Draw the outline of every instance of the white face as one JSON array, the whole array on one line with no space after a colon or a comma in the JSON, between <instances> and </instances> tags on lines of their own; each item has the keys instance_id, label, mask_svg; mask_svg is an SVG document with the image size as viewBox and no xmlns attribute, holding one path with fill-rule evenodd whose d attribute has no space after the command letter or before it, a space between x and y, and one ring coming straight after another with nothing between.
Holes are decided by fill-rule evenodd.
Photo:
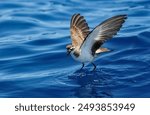
<instances>
[{"instance_id":1,"label":"white face","mask_svg":"<svg viewBox=\"0 0 150 115\"><path fill-rule=\"evenodd\" d=\"M72 46L69 48L67 48L67 51L68 55L73 51L74 51L75 48Z\"/></svg>"},{"instance_id":2,"label":"white face","mask_svg":"<svg viewBox=\"0 0 150 115\"><path fill-rule=\"evenodd\" d=\"M68 50L73 51L75 48L73 46Z\"/></svg>"}]
</instances>

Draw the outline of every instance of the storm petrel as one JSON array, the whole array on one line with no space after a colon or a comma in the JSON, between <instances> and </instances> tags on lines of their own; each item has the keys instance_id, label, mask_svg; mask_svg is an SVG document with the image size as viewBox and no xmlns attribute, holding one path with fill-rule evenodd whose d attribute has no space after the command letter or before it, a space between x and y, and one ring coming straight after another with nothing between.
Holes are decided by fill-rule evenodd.
<instances>
[{"instance_id":1,"label":"storm petrel","mask_svg":"<svg viewBox=\"0 0 150 115\"><path fill-rule=\"evenodd\" d=\"M110 18L104 21L97 26L91 31L90 30L88 25L84 17L79 14L74 14L71 19L70 26L70 30L71 34L72 44L70 44L66 46L67 52L69 54L77 61L81 62L82 64L82 66L81 70L84 66L84 63L87 62L91 62L91 65L92 63L94 67L93 70L97 69L96 68L96 66L93 62L95 58L99 54L103 52L106 52L111 51L107 48L105 48L101 47L104 42L112 38L115 34L116 35L122 26L122 25L127 17L127 15L118 15Z\"/></svg>"}]
</instances>

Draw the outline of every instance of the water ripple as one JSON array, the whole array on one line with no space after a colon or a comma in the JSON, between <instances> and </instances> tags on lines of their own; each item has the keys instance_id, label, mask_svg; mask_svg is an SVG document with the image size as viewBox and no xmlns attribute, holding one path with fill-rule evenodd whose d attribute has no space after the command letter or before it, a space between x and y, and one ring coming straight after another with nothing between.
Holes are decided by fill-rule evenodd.
<instances>
[{"instance_id":1,"label":"water ripple","mask_svg":"<svg viewBox=\"0 0 150 115\"><path fill-rule=\"evenodd\" d=\"M101 97L150 97L149 89L150 87L150 49L150 27L149 18L150 14L149 9L150 7L149 0L135 0L109 1L103 0L99 1L95 0L63 0L59 1L53 0L44 0L46 1L38 0L14 0L13 2L6 0L0 3L0 45L0 97ZM95 61L97 68L95 72L92 72L92 65L87 63L83 70L80 70L81 64L74 61L71 57L66 55L66 45L71 43L69 27L71 16L75 13L80 13L85 16L91 29L104 20L112 16L120 14L127 14L128 18L120 32L112 39L102 46L107 47L113 50L112 52L101 54Z\"/></svg>"}]
</instances>

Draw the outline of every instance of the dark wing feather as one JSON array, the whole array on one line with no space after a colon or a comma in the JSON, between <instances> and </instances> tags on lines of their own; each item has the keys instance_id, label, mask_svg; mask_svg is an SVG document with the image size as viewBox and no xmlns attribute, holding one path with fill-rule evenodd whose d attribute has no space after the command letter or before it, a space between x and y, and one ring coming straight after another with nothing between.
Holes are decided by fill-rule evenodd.
<instances>
[{"instance_id":1,"label":"dark wing feather","mask_svg":"<svg viewBox=\"0 0 150 115\"><path fill-rule=\"evenodd\" d=\"M124 24L126 17L127 19L127 15L117 15L119 16L115 16L106 20L94 28L92 32L90 32L90 33L84 41L81 47L81 49L84 49L93 55L94 55L96 51L103 43L109 39L110 39L115 35L116 35L118 31L119 31L122 26L123 22Z\"/></svg>"},{"instance_id":2,"label":"dark wing feather","mask_svg":"<svg viewBox=\"0 0 150 115\"><path fill-rule=\"evenodd\" d=\"M76 47L80 47L82 43L86 37L89 33L90 32L89 29L88 24L87 24L85 19L84 18L84 17L79 14L74 14L72 17L70 25L70 29L72 41L72 45Z\"/></svg>"},{"instance_id":3,"label":"dark wing feather","mask_svg":"<svg viewBox=\"0 0 150 115\"><path fill-rule=\"evenodd\" d=\"M127 15L117 15L119 16L115 16L111 18L106 20L96 27L99 28L99 25L101 29L100 36L99 34L100 40L101 42L105 42L106 40L110 39L115 35L116 35L118 31L119 31L122 26L122 25L125 21L125 20L127 17Z\"/></svg>"}]
</instances>

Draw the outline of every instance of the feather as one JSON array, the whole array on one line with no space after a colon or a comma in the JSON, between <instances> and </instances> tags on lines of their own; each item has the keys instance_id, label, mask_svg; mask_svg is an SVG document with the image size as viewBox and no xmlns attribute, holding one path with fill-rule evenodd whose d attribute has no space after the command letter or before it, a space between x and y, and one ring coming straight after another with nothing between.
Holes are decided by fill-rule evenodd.
<instances>
[{"instance_id":1,"label":"feather","mask_svg":"<svg viewBox=\"0 0 150 115\"><path fill-rule=\"evenodd\" d=\"M80 47L82 43L86 37L89 33L90 32L89 29L88 24L87 24L85 19L84 18L84 17L79 14L74 14L72 17L70 25L70 29L72 41L72 45L76 47Z\"/></svg>"},{"instance_id":2,"label":"feather","mask_svg":"<svg viewBox=\"0 0 150 115\"><path fill-rule=\"evenodd\" d=\"M122 26L122 25L125 21L125 20L127 17L127 15L117 15L119 16L115 16L106 20L97 26L91 31L83 42L81 46L81 51L84 50L87 52L91 53L94 57L95 53L100 46L106 41L110 39L115 35L116 35L118 31L119 31Z\"/></svg>"}]
</instances>

